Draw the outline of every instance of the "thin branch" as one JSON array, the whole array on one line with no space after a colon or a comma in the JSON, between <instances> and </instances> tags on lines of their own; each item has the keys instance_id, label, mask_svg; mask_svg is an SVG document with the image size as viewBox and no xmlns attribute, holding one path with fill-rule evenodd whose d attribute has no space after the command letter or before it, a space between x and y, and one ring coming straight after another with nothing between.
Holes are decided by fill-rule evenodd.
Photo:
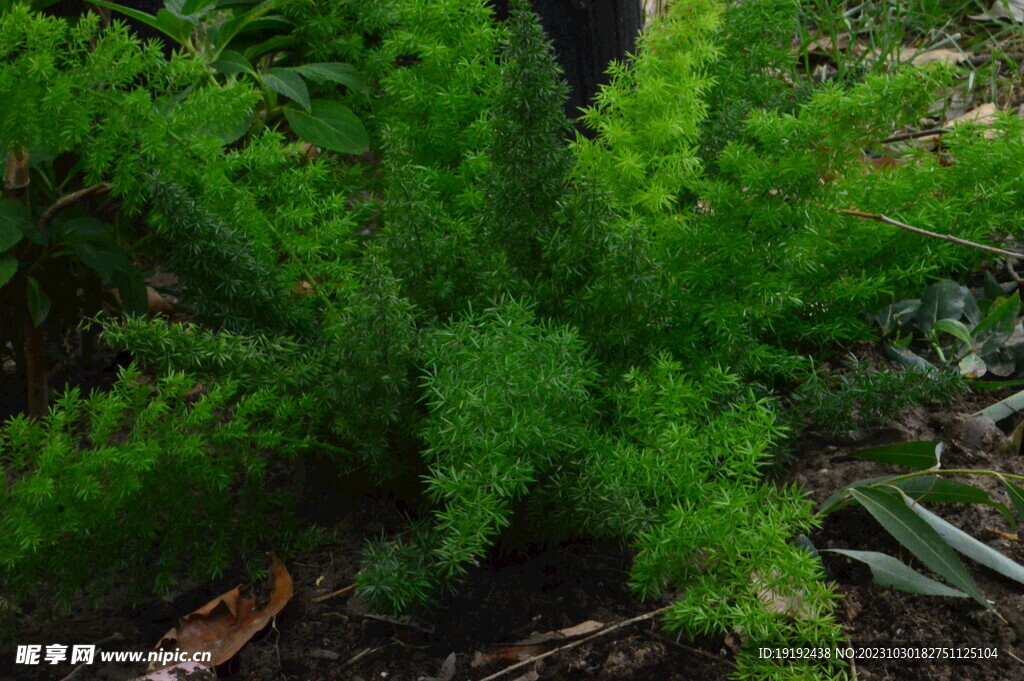
<instances>
[{"instance_id":1,"label":"thin branch","mask_svg":"<svg viewBox=\"0 0 1024 681\"><path fill-rule=\"evenodd\" d=\"M119 631L115 633L97 641L92 644L98 648L115 643L123 643L126 639ZM73 681L79 677L91 663L83 662L74 668L70 673L63 677L60 681Z\"/></svg>"},{"instance_id":2,"label":"thin branch","mask_svg":"<svg viewBox=\"0 0 1024 681\"><path fill-rule=\"evenodd\" d=\"M319 603L341 594L345 593L349 591L355 587L355 584L353 584L348 586L330 593L309 600L314 603Z\"/></svg>"},{"instance_id":3,"label":"thin branch","mask_svg":"<svg viewBox=\"0 0 1024 681\"><path fill-rule=\"evenodd\" d=\"M955 243L1020 261L1024 261L1024 254L976 243L949 235L937 233L915 227L880 214L869 213L854 209L836 209L839 213L854 217L882 222L911 232L939 240Z\"/></svg>"},{"instance_id":4,"label":"thin branch","mask_svg":"<svg viewBox=\"0 0 1024 681\"><path fill-rule=\"evenodd\" d=\"M108 182L101 182L96 184L71 192L60 197L49 207L45 210L38 223L38 228L41 229L47 224L60 212L74 203L94 194L108 191L110 186Z\"/></svg>"},{"instance_id":5,"label":"thin branch","mask_svg":"<svg viewBox=\"0 0 1024 681\"><path fill-rule=\"evenodd\" d=\"M567 650L608 634L629 625L654 618L670 607L666 606L657 610L619 622L590 635L539 655L527 659L512 665L479 681L492 681L506 674L539 661L562 651Z\"/></svg>"},{"instance_id":6,"label":"thin branch","mask_svg":"<svg viewBox=\"0 0 1024 681\"><path fill-rule=\"evenodd\" d=\"M1024 280L1017 273L1013 266L1012 260L1008 259L1005 262L1007 272L1009 273L1016 283L1020 286L1024 285Z\"/></svg>"},{"instance_id":7,"label":"thin branch","mask_svg":"<svg viewBox=\"0 0 1024 681\"><path fill-rule=\"evenodd\" d=\"M1014 542L1019 543L1022 541L1018 533L1007 533L991 527L985 527L986 532L995 537Z\"/></svg>"},{"instance_id":8,"label":"thin branch","mask_svg":"<svg viewBox=\"0 0 1024 681\"><path fill-rule=\"evenodd\" d=\"M935 128L918 131L897 134L882 140L880 143L885 144L892 143L936 135L941 135L950 132L952 128Z\"/></svg>"},{"instance_id":9,"label":"thin branch","mask_svg":"<svg viewBox=\"0 0 1024 681\"><path fill-rule=\"evenodd\" d=\"M672 646L680 649L691 655L699 656L711 662L719 664L725 664L734 666L732 662L722 657L694 647L683 644L668 636L661 633L656 632L652 634L658 639Z\"/></svg>"},{"instance_id":10,"label":"thin branch","mask_svg":"<svg viewBox=\"0 0 1024 681\"><path fill-rule=\"evenodd\" d=\"M378 647L372 648L366 648L350 658L339 667L339 669L344 669L352 665L366 657L382 650L394 644L394 641Z\"/></svg>"}]
</instances>

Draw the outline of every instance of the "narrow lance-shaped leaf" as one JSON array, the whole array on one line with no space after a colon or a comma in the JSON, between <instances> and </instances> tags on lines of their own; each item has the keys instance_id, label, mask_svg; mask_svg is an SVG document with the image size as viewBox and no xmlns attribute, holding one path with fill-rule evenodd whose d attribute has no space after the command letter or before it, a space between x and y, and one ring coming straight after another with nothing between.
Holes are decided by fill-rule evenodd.
<instances>
[{"instance_id":1,"label":"narrow lance-shaped leaf","mask_svg":"<svg viewBox=\"0 0 1024 681\"><path fill-rule=\"evenodd\" d=\"M1023 489L1000 475L1000 478L1006 490L1012 505L1018 516L1024 519L1024 489Z\"/></svg>"},{"instance_id":2,"label":"narrow lance-shaped leaf","mask_svg":"<svg viewBox=\"0 0 1024 681\"><path fill-rule=\"evenodd\" d=\"M113 10L163 33L183 46L187 41L194 25L164 9L159 10L156 16L107 0L94 0L92 4Z\"/></svg>"},{"instance_id":3,"label":"narrow lance-shaped leaf","mask_svg":"<svg viewBox=\"0 0 1024 681\"><path fill-rule=\"evenodd\" d=\"M937 476L928 475L895 480L895 476L884 476L860 480L843 487L828 497L819 510L820 514L825 515L842 506L847 502L846 494L851 488L876 487L890 485L899 489L916 501L928 501L938 503L959 503L988 505L996 509L1007 519L1010 524L1015 526L1015 521L1012 514L1005 504L992 500L988 493L983 490L959 481Z\"/></svg>"},{"instance_id":4,"label":"narrow lance-shaped leaf","mask_svg":"<svg viewBox=\"0 0 1024 681\"><path fill-rule=\"evenodd\" d=\"M847 500L845 497L850 490L855 487L868 487L891 480L894 476L883 476L856 481L839 489L827 498L822 504L818 512L821 515L826 515L839 507L844 506Z\"/></svg>"},{"instance_id":5,"label":"narrow lance-shaped leaf","mask_svg":"<svg viewBox=\"0 0 1024 681\"><path fill-rule=\"evenodd\" d=\"M864 459L905 466L920 470L925 470L939 466L943 446L941 442L927 441L918 441L884 446L859 451L854 454L859 457Z\"/></svg>"},{"instance_id":6,"label":"narrow lance-shaped leaf","mask_svg":"<svg viewBox=\"0 0 1024 681\"><path fill-rule=\"evenodd\" d=\"M993 607L980 591L955 553L936 531L910 509L893 493L871 488L855 489L849 492L879 523L888 532L926 566L972 597L987 608Z\"/></svg>"},{"instance_id":7,"label":"narrow lance-shaped leaf","mask_svg":"<svg viewBox=\"0 0 1024 681\"><path fill-rule=\"evenodd\" d=\"M988 493L983 490L959 481L939 476L926 475L912 477L890 483L916 501L929 501L937 503L957 503L980 504L995 506Z\"/></svg>"},{"instance_id":8,"label":"narrow lance-shaped leaf","mask_svg":"<svg viewBox=\"0 0 1024 681\"><path fill-rule=\"evenodd\" d=\"M1013 580L1024 583L1024 567L997 551L979 541L965 532L932 513L905 495L903 499L906 505L923 520L951 547L979 563Z\"/></svg>"},{"instance_id":9,"label":"narrow lance-shaped leaf","mask_svg":"<svg viewBox=\"0 0 1024 681\"><path fill-rule=\"evenodd\" d=\"M877 552L831 549L824 552L837 553L862 562L870 567L874 582L880 586L917 594L949 597L968 598L967 594L923 575L892 556Z\"/></svg>"},{"instance_id":10,"label":"narrow lance-shaped leaf","mask_svg":"<svg viewBox=\"0 0 1024 681\"><path fill-rule=\"evenodd\" d=\"M1012 514L1005 504L992 500L988 493L983 490L959 481L937 476L919 476L893 482L892 486L899 489L912 499L919 502L926 501L937 503L959 503L988 505L1000 512L1012 526L1017 525Z\"/></svg>"},{"instance_id":11,"label":"narrow lance-shaped leaf","mask_svg":"<svg viewBox=\"0 0 1024 681\"><path fill-rule=\"evenodd\" d=\"M996 422L1002 420L1020 412L1024 411L1024 391L1020 391L990 406L975 413L974 415L987 416Z\"/></svg>"}]
</instances>

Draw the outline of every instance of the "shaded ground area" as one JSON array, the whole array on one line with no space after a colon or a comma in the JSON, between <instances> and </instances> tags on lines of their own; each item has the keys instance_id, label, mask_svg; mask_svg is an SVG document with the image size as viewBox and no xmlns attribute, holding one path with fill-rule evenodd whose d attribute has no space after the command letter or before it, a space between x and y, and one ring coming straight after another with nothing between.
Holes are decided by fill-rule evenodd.
<instances>
[{"instance_id":1,"label":"shaded ground area","mask_svg":"<svg viewBox=\"0 0 1024 681\"><path fill-rule=\"evenodd\" d=\"M401 527L403 519L395 501L334 490L334 506L317 506L317 519L336 531L336 542L288 559L296 595L271 627L255 637L234 660L218 670L222 677L241 681L402 680L478 681L516 662L515 650L499 657L500 646L592 621L611 624L657 609L666 602L638 603L626 585L631 555L620 549L577 540L552 547L517 546L476 568L438 610L402 624L378 619L349 591L334 593L352 584L364 539ZM992 599L1005 622L968 599L929 598L885 590L873 585L866 566L827 552L823 563L842 596L836 614L853 647L996 647L995 659L856 659L857 679L1010 681L1024 677L1024 588L966 560L982 591ZM901 441L940 439L945 442L944 468L988 468L1024 475L1024 464L1016 451L1004 446L1007 434L993 424L965 424L964 417L1006 395L982 391L945 407L916 408L886 427L853 440L835 441L814 433L807 433L783 480L801 484L818 503L841 486L860 479L894 472L894 468L851 456L858 449ZM660 680L725 679L734 670L732 642L723 637L678 642L662 633L655 620L636 623L502 676L506 680L557 679ZM125 640L108 646L109 650L146 651L181 617L234 585L229 577L221 582L199 585L185 593L131 607L118 604L114 594L98 613L84 607L57 622L28 614L30 629L17 643L90 643L120 633ZM841 548L882 551L913 565L915 561L862 509L850 506L828 517L811 540L818 549ZM1023 545L993 535L988 529L1010 531L1000 513L986 506L932 506L952 523L1019 562L1024 562ZM21 681L61 680L72 671L71 665L14 666L12 647L0 655L0 678ZM143 672L140 665L111 664L86 667L70 678L123 681ZM1000 496L995 479L972 479L975 483Z\"/></svg>"},{"instance_id":2,"label":"shaded ground area","mask_svg":"<svg viewBox=\"0 0 1024 681\"><path fill-rule=\"evenodd\" d=\"M970 599L926 597L882 589L873 584L868 566L834 554L823 554L826 568L844 598L836 614L854 646L963 647L996 647L999 655L996 659L932 660L860 659L856 664L861 679L1000 681L1024 678L1024 587L970 561L963 561L1005 622ZM1024 475L1024 463L1017 452L1006 446L1006 434L994 425L975 422L966 417L1009 393L980 392L944 408L918 408L902 415L897 423L854 443L830 443L811 437L804 441L805 455L799 458L789 477L804 486L819 503L837 489L857 480L899 472L893 466L858 459L850 454L858 449L904 441L941 440L945 445L942 460L944 468L987 469ZM928 573L860 507L849 507L827 517L822 528L812 539L818 549L842 548L885 552L925 573ZM1024 562L1023 544L994 536L989 530L1011 531L1003 517L994 508L974 505L928 504L929 508L954 525L1016 561ZM1003 499L1001 487L995 479L978 476L963 480L990 492L994 499ZM1020 418L1001 424L1010 427L1019 424Z\"/></svg>"}]
</instances>

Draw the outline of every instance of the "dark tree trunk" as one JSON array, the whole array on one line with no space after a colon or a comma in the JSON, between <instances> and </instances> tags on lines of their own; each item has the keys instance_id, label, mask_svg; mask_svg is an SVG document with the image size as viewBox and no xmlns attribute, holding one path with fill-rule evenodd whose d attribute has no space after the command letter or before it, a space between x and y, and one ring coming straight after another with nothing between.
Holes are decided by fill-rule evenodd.
<instances>
[{"instance_id":1,"label":"dark tree trunk","mask_svg":"<svg viewBox=\"0 0 1024 681\"><path fill-rule=\"evenodd\" d=\"M635 48L637 36L643 25L643 10L640 0L531 0L531 5L540 17L543 26L551 39L571 90L570 98L567 104L567 114L572 118L577 118L579 108L590 104L599 87L607 81L606 70L611 61L622 59ZM509 0L492 0L500 20L508 16Z\"/></svg>"}]
</instances>

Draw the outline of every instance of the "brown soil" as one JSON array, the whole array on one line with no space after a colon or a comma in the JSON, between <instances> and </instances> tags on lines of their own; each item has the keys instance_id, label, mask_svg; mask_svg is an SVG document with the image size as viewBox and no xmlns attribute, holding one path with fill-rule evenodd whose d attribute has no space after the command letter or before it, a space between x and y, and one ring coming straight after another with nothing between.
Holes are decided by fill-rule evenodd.
<instances>
[{"instance_id":1,"label":"brown soil","mask_svg":"<svg viewBox=\"0 0 1024 681\"><path fill-rule=\"evenodd\" d=\"M508 659L479 660L498 646L593 620L609 625L661 607L663 602L637 603L625 585L631 556L623 550L580 540L546 548L525 546L499 556L475 569L439 609L404 625L369 617L350 591L316 602L318 598L350 585L357 571L359 553L365 539L396 528L402 522L394 502L376 497L349 498L348 507L336 509L333 518L319 518L336 531L335 544L288 558L297 593L272 626L254 638L233 661L218 670L221 677L243 681L415 681L429 679L477 681L514 663ZM854 648L976 646L998 648L998 658L982 660L856 659L857 679L1010 681L1024 677L1024 588L976 565L971 569L982 591L993 600L1005 623L969 600L915 596L873 586L868 568L838 555L822 553L826 570L842 597L836 613ZM1014 453L998 453L1006 435L994 427L977 434L964 429L963 417L1003 396L983 391L944 408L919 408L901 416L898 422L855 442L835 442L809 433L784 480L801 484L817 502L851 481L892 472L891 466L859 460L850 453L865 447L906 440L939 439L945 441L944 467L990 468L1024 475L1024 462ZM721 638L677 642L661 633L655 619L634 624L503 676L503 681L540 679L665 680L725 680L734 669L729 644ZM133 608L117 606L114 597L101 612L81 610L57 621L28 617L29 628L16 643L89 643L120 633L126 639L112 650L147 651L179 618L234 585L228 580L199 586L170 600L157 599ZM915 563L863 510L849 506L829 516L811 541L818 549L841 548L881 551ZM935 507L947 520L1023 564L1023 545L994 537L985 528L1009 530L999 513L987 507ZM71 665L14 666L12 646L0 654L0 679L35 681L65 678ZM74 680L125 681L143 672L138 666L112 664L84 667ZM444 663L454 653L454 675Z\"/></svg>"}]
</instances>

